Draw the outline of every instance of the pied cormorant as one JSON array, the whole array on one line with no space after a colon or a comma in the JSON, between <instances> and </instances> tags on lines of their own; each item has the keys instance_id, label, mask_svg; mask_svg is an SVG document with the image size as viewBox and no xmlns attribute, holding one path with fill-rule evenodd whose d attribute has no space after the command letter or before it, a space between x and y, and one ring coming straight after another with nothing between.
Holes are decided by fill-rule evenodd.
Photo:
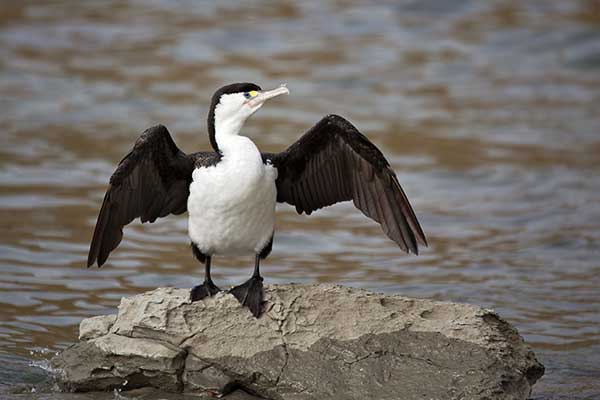
<instances>
[{"instance_id":1,"label":"pied cormorant","mask_svg":"<svg viewBox=\"0 0 600 400\"><path fill-rule=\"evenodd\" d=\"M158 218L189 211L188 228L193 254L205 267L205 282L191 290L191 302L220 292L209 275L212 256L241 255L255 254L254 273L248 281L229 290L256 318L260 315L263 298L262 278L259 272L260 260L266 258L272 250L276 202L292 204L299 214L311 212L338 202L351 200L362 213L379 223L387 236L406 252L418 253L418 244L427 246L427 241L413 210L391 167L379 149L344 118L333 114L324 117L286 150L279 153L262 153L250 139L240 133L245 121L269 99L290 92L284 85L266 92L253 83L237 83L222 87L213 95L208 118L208 132L213 151L185 154L175 144L166 127L158 125L148 129L139 137L132 149L122 160L113 174L100 211L89 250L88 267L97 262L99 268L122 240L123 227L139 217L142 222L153 222Z\"/></svg>"}]
</instances>

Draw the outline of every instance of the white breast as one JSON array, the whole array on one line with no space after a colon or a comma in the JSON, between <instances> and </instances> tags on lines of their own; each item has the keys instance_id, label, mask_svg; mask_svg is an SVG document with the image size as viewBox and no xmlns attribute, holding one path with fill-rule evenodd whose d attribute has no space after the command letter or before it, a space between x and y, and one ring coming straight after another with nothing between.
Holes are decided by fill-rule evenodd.
<instances>
[{"instance_id":1,"label":"white breast","mask_svg":"<svg viewBox=\"0 0 600 400\"><path fill-rule=\"evenodd\" d=\"M275 181L277 177L277 171L273 166L263 164L260 153L254 144L247 138L238 135L235 152L226 153L216 166L196 169L193 173L193 179L188 200L189 226L189 236L202 252L208 255L231 255L258 254L268 243L273 233L275 218L276 190Z\"/></svg>"}]
</instances>

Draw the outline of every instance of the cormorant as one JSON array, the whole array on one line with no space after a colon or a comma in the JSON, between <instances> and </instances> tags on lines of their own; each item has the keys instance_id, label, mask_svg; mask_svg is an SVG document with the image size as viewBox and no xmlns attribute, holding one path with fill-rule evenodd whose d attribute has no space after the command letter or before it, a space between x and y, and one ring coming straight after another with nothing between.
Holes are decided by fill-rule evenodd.
<instances>
[{"instance_id":1,"label":"cormorant","mask_svg":"<svg viewBox=\"0 0 600 400\"><path fill-rule=\"evenodd\" d=\"M221 291L211 280L210 272L212 256L255 254L254 273L248 281L230 290L240 303L248 307L256 318L260 315L263 293L262 278L259 271L260 260L266 258L272 250L276 201L294 205L299 214L312 212L335 203L352 200L355 206L367 216L379 223L387 236L406 252L418 254L418 244L427 246L427 241L410 204L389 164L379 149L345 119L336 115L325 116L286 150L280 153L261 153L250 139L240 134L244 122L269 99L290 92L284 85L268 92L251 83L237 83L222 87L213 95L208 118L208 132L213 151L185 154L175 144L166 127L159 125L147 129L137 140L131 151L124 157L111 177L96 224L88 257L88 267L97 262L99 268L121 241L123 227L139 216L141 222L153 222L158 218L189 211L188 228L193 254L205 267L205 281L191 290L191 300L196 301Z\"/></svg>"}]
</instances>

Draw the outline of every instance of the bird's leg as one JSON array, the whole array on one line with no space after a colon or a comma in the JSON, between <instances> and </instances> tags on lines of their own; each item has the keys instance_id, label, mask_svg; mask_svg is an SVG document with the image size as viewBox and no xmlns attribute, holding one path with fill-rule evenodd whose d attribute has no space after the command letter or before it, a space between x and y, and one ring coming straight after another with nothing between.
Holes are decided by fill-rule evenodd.
<instances>
[{"instance_id":1,"label":"bird's leg","mask_svg":"<svg viewBox=\"0 0 600 400\"><path fill-rule=\"evenodd\" d=\"M260 259L260 255L257 253L255 260L255 266L253 275L249 280L242 284L231 289L229 292L234 295L239 302L244 306L248 307L254 316L258 318L261 310L263 299L263 279L260 275L259 269Z\"/></svg>"},{"instance_id":2,"label":"bird's leg","mask_svg":"<svg viewBox=\"0 0 600 400\"><path fill-rule=\"evenodd\" d=\"M206 256L205 265L205 279L203 284L196 286L192 288L190 298L192 302L202 299L209 296L212 296L221 291L213 282L211 278L210 272L211 260L211 256Z\"/></svg>"}]
</instances>

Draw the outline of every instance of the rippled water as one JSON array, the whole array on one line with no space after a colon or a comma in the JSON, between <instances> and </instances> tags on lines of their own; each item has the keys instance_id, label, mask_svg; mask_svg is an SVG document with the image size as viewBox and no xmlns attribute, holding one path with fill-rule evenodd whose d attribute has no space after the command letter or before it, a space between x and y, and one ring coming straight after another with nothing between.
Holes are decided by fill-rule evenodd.
<instances>
[{"instance_id":1,"label":"rippled water","mask_svg":"<svg viewBox=\"0 0 600 400\"><path fill-rule=\"evenodd\" d=\"M283 149L327 112L344 115L371 138L391 160L431 243L419 257L405 255L370 221L345 203L305 217L286 206L279 207L274 251L262 268L267 282L334 282L404 295L474 303L495 309L515 324L548 369L532 395L536 399L589 398L600 396L600 5L595 1L404 1L365 6L351 1L262 2L132 1L91 1L3 2L0 6L0 323L0 392L41 382L46 373L38 367L56 351L76 340L77 324L84 317L113 312L120 298L160 286L188 287L203 278L203 269L192 257L187 238L185 216L168 218L152 225L132 224L125 232L125 239L103 270L85 268L86 253L108 178L141 131L159 122L168 126L182 150L190 152L209 148L204 123L210 96L217 87L235 81L254 81L267 89L286 81L292 96L271 101L246 124L245 131L265 152ZM223 286L242 282L251 272L253 259L215 259L213 277Z\"/></svg>"}]
</instances>

